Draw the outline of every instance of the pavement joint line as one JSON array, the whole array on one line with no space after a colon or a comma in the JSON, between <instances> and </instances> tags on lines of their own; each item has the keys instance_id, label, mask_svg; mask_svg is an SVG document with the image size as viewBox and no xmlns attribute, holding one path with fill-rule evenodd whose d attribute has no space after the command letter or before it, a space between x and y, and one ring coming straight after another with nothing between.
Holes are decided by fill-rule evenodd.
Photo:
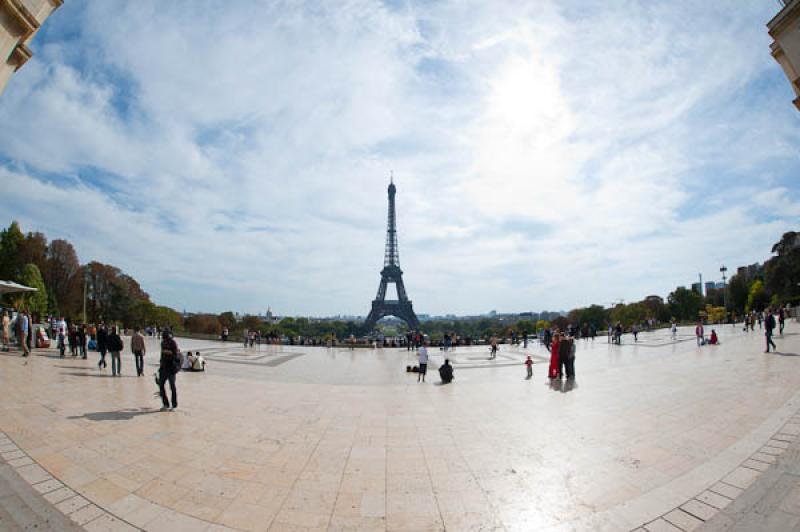
<instances>
[{"instance_id":1,"label":"pavement joint line","mask_svg":"<svg viewBox=\"0 0 800 532\"><path fill-rule=\"evenodd\" d=\"M769 445L771 440L784 441L790 443L796 439L795 435L780 432L786 429L787 425L798 425L796 419L800 412L800 407L772 436L768 438L765 444L745 459L740 464L717 481L712 484L706 489L731 501L736 500L714 491L713 486L719 483L740 490L737 498L743 494L746 489L734 485L723 480L741 468L754 472L755 476L748 486L754 482L765 472L776 465L759 459L754 455L763 454L774 457L781 456L787 449L783 447L777 447ZM696 519L705 522L704 518L694 515L682 507L695 500L704 504L699 498L703 491L678 506L666 512L657 518L635 527L632 531L638 530L642 528L648 529L649 525L661 520L665 521L671 525L684 530L679 524L671 521L667 516L675 511L679 510ZM770 466L762 470L749 467L746 463L750 460L760 462Z\"/></svg>"},{"instance_id":2,"label":"pavement joint line","mask_svg":"<svg viewBox=\"0 0 800 532\"><path fill-rule=\"evenodd\" d=\"M6 440L15 447L16 451L22 453L23 457L9 458L5 456L8 452L0 454L3 460L15 469L32 465L36 465L47 473L48 478L31 482L26 477L21 477L23 481L32 487L43 499L47 504L75 522L71 517L75 513L79 512L92 505L100 509L101 513L80 526L85 527L92 522L105 516L115 519L137 530L143 530L124 519L108 511L98 504L82 495L51 475L45 468L16 445L8 435L0 430L0 441ZM35 487L48 483L59 483L51 489L46 491L40 491ZM68 490L67 496L63 498L54 497L53 494L60 491L61 489ZM15 465L11 463L21 458L27 458L31 463ZM64 504L72 500L72 504Z\"/></svg>"}]
</instances>

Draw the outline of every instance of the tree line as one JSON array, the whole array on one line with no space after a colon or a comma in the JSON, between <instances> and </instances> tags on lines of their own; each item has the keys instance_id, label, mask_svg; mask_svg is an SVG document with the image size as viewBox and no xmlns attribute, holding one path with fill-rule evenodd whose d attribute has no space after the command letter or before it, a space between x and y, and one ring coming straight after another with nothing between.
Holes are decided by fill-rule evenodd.
<instances>
[{"instance_id":1,"label":"tree line","mask_svg":"<svg viewBox=\"0 0 800 532\"><path fill-rule=\"evenodd\" d=\"M265 321L257 316L238 317L231 311L215 314L195 314L185 317L173 309L155 304L135 279L113 266L94 261L82 265L72 244L63 238L50 241L40 232L23 233L16 221L0 233L0 279L14 281L36 288L37 292L7 297L13 306L25 306L37 316L64 316L75 321L82 321L85 292L87 322L114 322L126 327L153 325L171 327L175 330L216 337L226 329L232 337L246 330L260 332L263 336L319 339L334 338L341 340L352 335L359 337L369 334L362 322L284 317L279 322ZM575 309L550 321L500 317L426 321L423 330L434 339L450 334L477 339L497 335L530 334L549 326L564 328L570 324L580 327L585 323L598 328L619 322L625 327L646 322L667 323L671 321L690 322L703 318L713 322L722 321L753 311L763 311L768 305L800 304L800 232L786 232L772 248L772 256L766 262L739 269L724 289L709 289L705 295L684 287L678 287L664 299L656 294L639 301L610 307L595 305ZM404 325L379 324L379 331L388 336L406 332Z\"/></svg>"},{"instance_id":2,"label":"tree line","mask_svg":"<svg viewBox=\"0 0 800 532\"><path fill-rule=\"evenodd\" d=\"M24 308L40 319L48 316L65 317L74 322L82 322L85 302L86 321L93 324L102 321L117 323L125 327L149 324L177 327L181 325L182 316L173 309L155 304L135 279L114 266L93 261L81 265L73 245L65 239L50 240L41 232L24 233L17 222L13 221L10 226L0 232L0 279L16 282L35 288L35 292L5 295L6 303L18 308Z\"/></svg>"}]
</instances>

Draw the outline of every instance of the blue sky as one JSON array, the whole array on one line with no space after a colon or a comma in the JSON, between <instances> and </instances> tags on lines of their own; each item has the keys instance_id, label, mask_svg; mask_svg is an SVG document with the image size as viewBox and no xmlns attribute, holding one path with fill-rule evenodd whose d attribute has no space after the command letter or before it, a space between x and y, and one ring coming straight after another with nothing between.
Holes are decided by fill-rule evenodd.
<instances>
[{"instance_id":1,"label":"blue sky","mask_svg":"<svg viewBox=\"0 0 800 532\"><path fill-rule=\"evenodd\" d=\"M697 278L716 279L719 269L763 260L784 231L797 228L800 123L789 84L770 55L765 24L778 8L774 2L697 3L590 2L367 1L334 2L72 1L54 13L32 43L34 58L12 78L0 101L0 146L0 214L31 229L73 241L81 259L112 263L137 278L157 302L187 310L262 312L303 315L366 314L377 287L383 254L388 176L393 170L397 187L400 256L406 287L418 312L431 314L560 309L666 293Z\"/></svg>"}]
</instances>

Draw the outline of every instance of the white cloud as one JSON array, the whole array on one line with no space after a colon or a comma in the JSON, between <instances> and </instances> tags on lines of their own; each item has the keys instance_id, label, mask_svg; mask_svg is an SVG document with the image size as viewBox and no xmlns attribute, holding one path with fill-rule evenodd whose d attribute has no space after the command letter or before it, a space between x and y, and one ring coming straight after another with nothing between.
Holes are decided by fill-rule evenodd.
<instances>
[{"instance_id":1,"label":"white cloud","mask_svg":"<svg viewBox=\"0 0 800 532\"><path fill-rule=\"evenodd\" d=\"M394 170L398 189L401 263L418 312L434 313L565 308L624 297L629 300L691 282L699 270L713 276L721 260L732 266L765 258L772 243L797 220L796 186L798 125L780 70L769 55L762 23L772 12L764 6L721 6L680 2L662 5L610 2L601 9L584 3L454 2L385 4L369 0L355 0L335 5L267 2L211 9L203 3L103 2L62 6L34 42L35 59L16 75L0 101L0 122L16 126L0 130L0 178L8 191L0 196L0 209L26 226L74 241L83 260L109 261L134 275L158 300L179 308L255 311L271 306L284 313L366 313L377 286L382 259L388 171ZM65 22L82 29L77 38Z\"/></svg>"}]
</instances>

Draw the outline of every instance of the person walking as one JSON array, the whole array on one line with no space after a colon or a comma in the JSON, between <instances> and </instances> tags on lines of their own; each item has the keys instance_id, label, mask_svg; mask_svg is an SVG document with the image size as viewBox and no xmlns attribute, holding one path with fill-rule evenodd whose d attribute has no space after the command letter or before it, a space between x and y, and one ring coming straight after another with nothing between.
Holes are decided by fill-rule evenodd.
<instances>
[{"instance_id":1,"label":"person walking","mask_svg":"<svg viewBox=\"0 0 800 532\"><path fill-rule=\"evenodd\" d=\"M551 356L548 374L548 378L552 380L560 377L560 363L559 359L560 345L559 346L561 340L560 333L556 332L553 336L551 343Z\"/></svg>"},{"instance_id":2,"label":"person walking","mask_svg":"<svg viewBox=\"0 0 800 532\"><path fill-rule=\"evenodd\" d=\"M29 327L29 323L27 315L20 311L17 316L16 325L16 331L19 344L22 351L22 356L25 357L29 356L30 352L27 341Z\"/></svg>"},{"instance_id":3,"label":"person walking","mask_svg":"<svg viewBox=\"0 0 800 532\"><path fill-rule=\"evenodd\" d=\"M117 327L112 325L111 332L107 338L107 347L111 354L112 364L112 376L121 376L121 353L124 348L123 342L118 333Z\"/></svg>"},{"instance_id":4,"label":"person walking","mask_svg":"<svg viewBox=\"0 0 800 532\"><path fill-rule=\"evenodd\" d=\"M77 356L77 331L75 325L71 324L69 327L69 331L67 337L68 345L70 352L73 357Z\"/></svg>"},{"instance_id":5,"label":"person walking","mask_svg":"<svg viewBox=\"0 0 800 532\"><path fill-rule=\"evenodd\" d=\"M783 335L785 323L785 311L783 307L780 307L778 313L779 333L782 337Z\"/></svg>"},{"instance_id":6,"label":"person walking","mask_svg":"<svg viewBox=\"0 0 800 532\"><path fill-rule=\"evenodd\" d=\"M105 358L108 347L107 343L108 341L108 333L105 324L101 322L97 327L97 331L96 338L97 348L100 354L100 358L98 362L98 368L107 368L107 363Z\"/></svg>"},{"instance_id":7,"label":"person walking","mask_svg":"<svg viewBox=\"0 0 800 532\"><path fill-rule=\"evenodd\" d=\"M139 377L143 376L143 371L144 367L143 360L146 351L145 340L141 334L140 330L137 326L131 339L131 349L134 355L137 375Z\"/></svg>"},{"instance_id":8,"label":"person walking","mask_svg":"<svg viewBox=\"0 0 800 532\"><path fill-rule=\"evenodd\" d=\"M424 382L427 369L428 357L427 342L425 342L418 348L419 365L418 378L418 382Z\"/></svg>"},{"instance_id":9,"label":"person walking","mask_svg":"<svg viewBox=\"0 0 800 532\"><path fill-rule=\"evenodd\" d=\"M567 380L574 380L575 376L574 364L575 358L576 349L576 345L574 337L569 337L567 340L568 347L565 351L564 370Z\"/></svg>"},{"instance_id":10,"label":"person walking","mask_svg":"<svg viewBox=\"0 0 800 532\"><path fill-rule=\"evenodd\" d=\"M764 323L765 331L766 344L766 348L765 353L769 353L770 349L771 345L775 351L777 351L777 347L772 339L773 331L776 326L776 321L771 309L767 313Z\"/></svg>"},{"instance_id":11,"label":"person walking","mask_svg":"<svg viewBox=\"0 0 800 532\"><path fill-rule=\"evenodd\" d=\"M527 375L526 379L531 379L533 375L532 370L533 361L530 355L528 355L525 362L526 367Z\"/></svg>"},{"instance_id":12,"label":"person walking","mask_svg":"<svg viewBox=\"0 0 800 532\"><path fill-rule=\"evenodd\" d=\"M85 324L81 324L78 329L78 337L79 349L82 359L87 359L87 328Z\"/></svg>"},{"instance_id":13,"label":"person walking","mask_svg":"<svg viewBox=\"0 0 800 532\"><path fill-rule=\"evenodd\" d=\"M181 358L179 349L169 329L165 329L162 334L160 364L158 376L159 376L159 390L162 403L162 411L171 411L178 407L177 400L176 375L179 370ZM169 382L171 390L171 408L166 393L165 388L166 382Z\"/></svg>"},{"instance_id":14,"label":"person walking","mask_svg":"<svg viewBox=\"0 0 800 532\"><path fill-rule=\"evenodd\" d=\"M574 336L568 336L566 337L562 337L559 346L558 357L559 355L559 361L558 378L562 378L565 374L568 378L570 374L568 370L570 357L572 348L574 345Z\"/></svg>"},{"instance_id":15,"label":"person walking","mask_svg":"<svg viewBox=\"0 0 800 532\"><path fill-rule=\"evenodd\" d=\"M631 331L634 337L635 342L638 342L638 334L639 330L637 325L634 323L632 326L632 327Z\"/></svg>"},{"instance_id":16,"label":"person walking","mask_svg":"<svg viewBox=\"0 0 800 532\"><path fill-rule=\"evenodd\" d=\"M698 321L695 332L696 334L697 345L700 346L704 344L704 328L702 322L703 321Z\"/></svg>"},{"instance_id":17,"label":"person walking","mask_svg":"<svg viewBox=\"0 0 800 532\"><path fill-rule=\"evenodd\" d=\"M63 328L59 327L58 331L57 340L57 344L61 358L65 358L66 344L66 336Z\"/></svg>"},{"instance_id":18,"label":"person walking","mask_svg":"<svg viewBox=\"0 0 800 532\"><path fill-rule=\"evenodd\" d=\"M498 349L498 341L496 336L492 336L490 339L491 350L490 353L490 359L495 359Z\"/></svg>"},{"instance_id":19,"label":"person walking","mask_svg":"<svg viewBox=\"0 0 800 532\"><path fill-rule=\"evenodd\" d=\"M8 312L5 310L3 310L2 319L2 351L7 352L10 350L10 318Z\"/></svg>"},{"instance_id":20,"label":"person walking","mask_svg":"<svg viewBox=\"0 0 800 532\"><path fill-rule=\"evenodd\" d=\"M671 337L672 341L677 340L677 323L674 321L672 321L671 328Z\"/></svg>"}]
</instances>

